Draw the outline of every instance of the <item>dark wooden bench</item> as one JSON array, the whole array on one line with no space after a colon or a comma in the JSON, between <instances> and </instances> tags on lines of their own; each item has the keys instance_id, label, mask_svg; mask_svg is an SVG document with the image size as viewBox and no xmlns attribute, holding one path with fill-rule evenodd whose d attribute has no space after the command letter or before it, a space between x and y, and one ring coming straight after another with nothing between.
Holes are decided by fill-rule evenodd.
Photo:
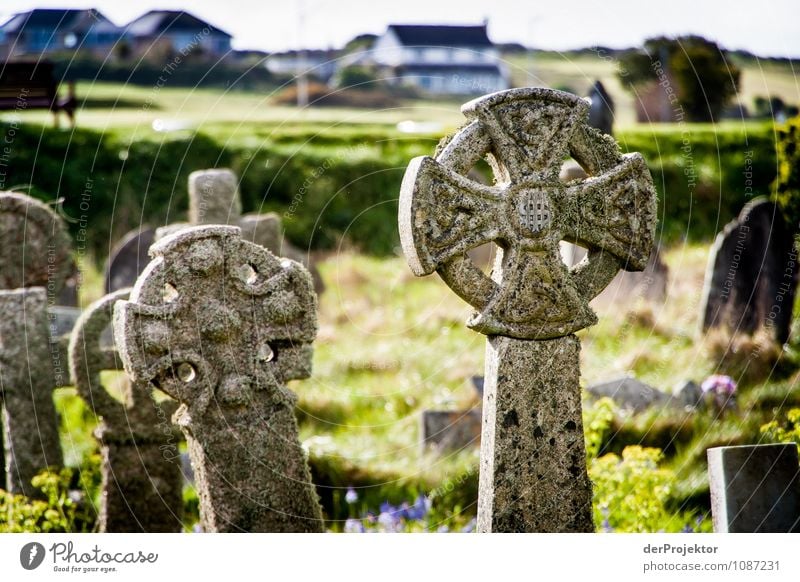
<instances>
[{"instance_id":1,"label":"dark wooden bench","mask_svg":"<svg viewBox=\"0 0 800 582\"><path fill-rule=\"evenodd\" d=\"M64 111L73 126L76 103L74 83L68 82L68 96L64 99L59 99L58 92L59 85L54 75L54 66L52 62L17 61L0 63L0 110L12 110L17 112L34 109L48 109L54 113L56 128L59 123L59 112Z\"/></svg>"}]
</instances>

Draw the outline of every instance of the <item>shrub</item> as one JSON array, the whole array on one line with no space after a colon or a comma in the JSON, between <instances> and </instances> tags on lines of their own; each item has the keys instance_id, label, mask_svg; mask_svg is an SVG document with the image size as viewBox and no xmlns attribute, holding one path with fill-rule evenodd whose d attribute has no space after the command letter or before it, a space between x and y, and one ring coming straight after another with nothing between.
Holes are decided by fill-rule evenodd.
<instances>
[{"instance_id":1,"label":"shrub","mask_svg":"<svg viewBox=\"0 0 800 582\"><path fill-rule=\"evenodd\" d=\"M785 421L781 422L774 420L762 426L760 430L762 435L770 442L781 443L796 443L800 453L800 408L792 408L786 415Z\"/></svg>"},{"instance_id":2,"label":"shrub","mask_svg":"<svg viewBox=\"0 0 800 582\"><path fill-rule=\"evenodd\" d=\"M783 211L788 222L796 233L800 228L800 117L796 117L778 128L777 154L778 158L778 171L775 186L774 198Z\"/></svg>"}]
</instances>

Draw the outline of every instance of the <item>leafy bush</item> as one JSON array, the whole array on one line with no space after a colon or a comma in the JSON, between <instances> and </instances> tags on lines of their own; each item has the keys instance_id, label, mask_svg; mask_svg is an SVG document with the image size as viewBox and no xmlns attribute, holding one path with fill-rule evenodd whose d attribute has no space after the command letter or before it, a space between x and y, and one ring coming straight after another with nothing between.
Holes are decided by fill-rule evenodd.
<instances>
[{"instance_id":1,"label":"leafy bush","mask_svg":"<svg viewBox=\"0 0 800 582\"><path fill-rule=\"evenodd\" d=\"M99 474L99 455L92 455L82 470L68 468L45 470L32 479L32 485L43 493L43 499L34 499L19 495L15 495L0 489L0 532L70 533L92 531L96 517L94 509L100 481Z\"/></svg>"},{"instance_id":2,"label":"leafy bush","mask_svg":"<svg viewBox=\"0 0 800 582\"><path fill-rule=\"evenodd\" d=\"M660 449L627 446L620 457L612 453L593 460L590 465L589 473L593 483L594 503L594 519L598 531L635 532L645 532L710 531L710 524L700 516L692 512L672 512L667 508L675 477L673 472L660 466L663 456Z\"/></svg>"},{"instance_id":3,"label":"leafy bush","mask_svg":"<svg viewBox=\"0 0 800 582\"><path fill-rule=\"evenodd\" d=\"M778 420L774 420L762 426L761 431L762 435L771 442L782 443L796 443L800 450L800 408L793 408L786 413L786 418L784 422L779 422Z\"/></svg>"},{"instance_id":4,"label":"leafy bush","mask_svg":"<svg viewBox=\"0 0 800 582\"><path fill-rule=\"evenodd\" d=\"M800 117L796 117L778 128L777 154L778 158L778 172L775 184L775 191L774 198L783 211L788 223L793 226L796 233L800 228Z\"/></svg>"}]
</instances>

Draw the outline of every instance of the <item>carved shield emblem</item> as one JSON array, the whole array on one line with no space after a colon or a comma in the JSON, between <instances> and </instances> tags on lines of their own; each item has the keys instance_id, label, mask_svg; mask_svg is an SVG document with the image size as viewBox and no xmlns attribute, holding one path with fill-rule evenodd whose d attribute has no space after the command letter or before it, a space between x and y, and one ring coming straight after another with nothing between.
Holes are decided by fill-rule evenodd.
<instances>
[{"instance_id":1,"label":"carved shield emblem","mask_svg":"<svg viewBox=\"0 0 800 582\"><path fill-rule=\"evenodd\" d=\"M551 210L549 200L544 191L540 190L527 190L520 199L518 208L521 225L534 234L538 234L548 227L551 221Z\"/></svg>"}]
</instances>

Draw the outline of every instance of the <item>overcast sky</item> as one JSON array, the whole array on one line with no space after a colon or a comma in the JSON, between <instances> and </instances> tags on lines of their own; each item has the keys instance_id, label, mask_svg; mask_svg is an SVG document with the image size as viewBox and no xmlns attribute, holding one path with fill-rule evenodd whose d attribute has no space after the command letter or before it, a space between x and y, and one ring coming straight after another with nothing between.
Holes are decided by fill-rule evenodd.
<instances>
[{"instance_id":1,"label":"overcast sky","mask_svg":"<svg viewBox=\"0 0 800 582\"><path fill-rule=\"evenodd\" d=\"M0 17L3 21L12 14L36 7L95 7L116 23L123 24L150 9L184 9L233 34L235 48L280 51L303 45L307 48L339 47L356 35L364 32L381 33L388 23L477 24L488 18L490 37L496 42L520 42L529 46L558 50L600 45L615 47L637 46L646 38L658 35L699 34L714 39L726 48L745 49L762 56L783 56L800 57L800 1L793 0L604 0L248 0L0 0Z\"/></svg>"}]
</instances>

